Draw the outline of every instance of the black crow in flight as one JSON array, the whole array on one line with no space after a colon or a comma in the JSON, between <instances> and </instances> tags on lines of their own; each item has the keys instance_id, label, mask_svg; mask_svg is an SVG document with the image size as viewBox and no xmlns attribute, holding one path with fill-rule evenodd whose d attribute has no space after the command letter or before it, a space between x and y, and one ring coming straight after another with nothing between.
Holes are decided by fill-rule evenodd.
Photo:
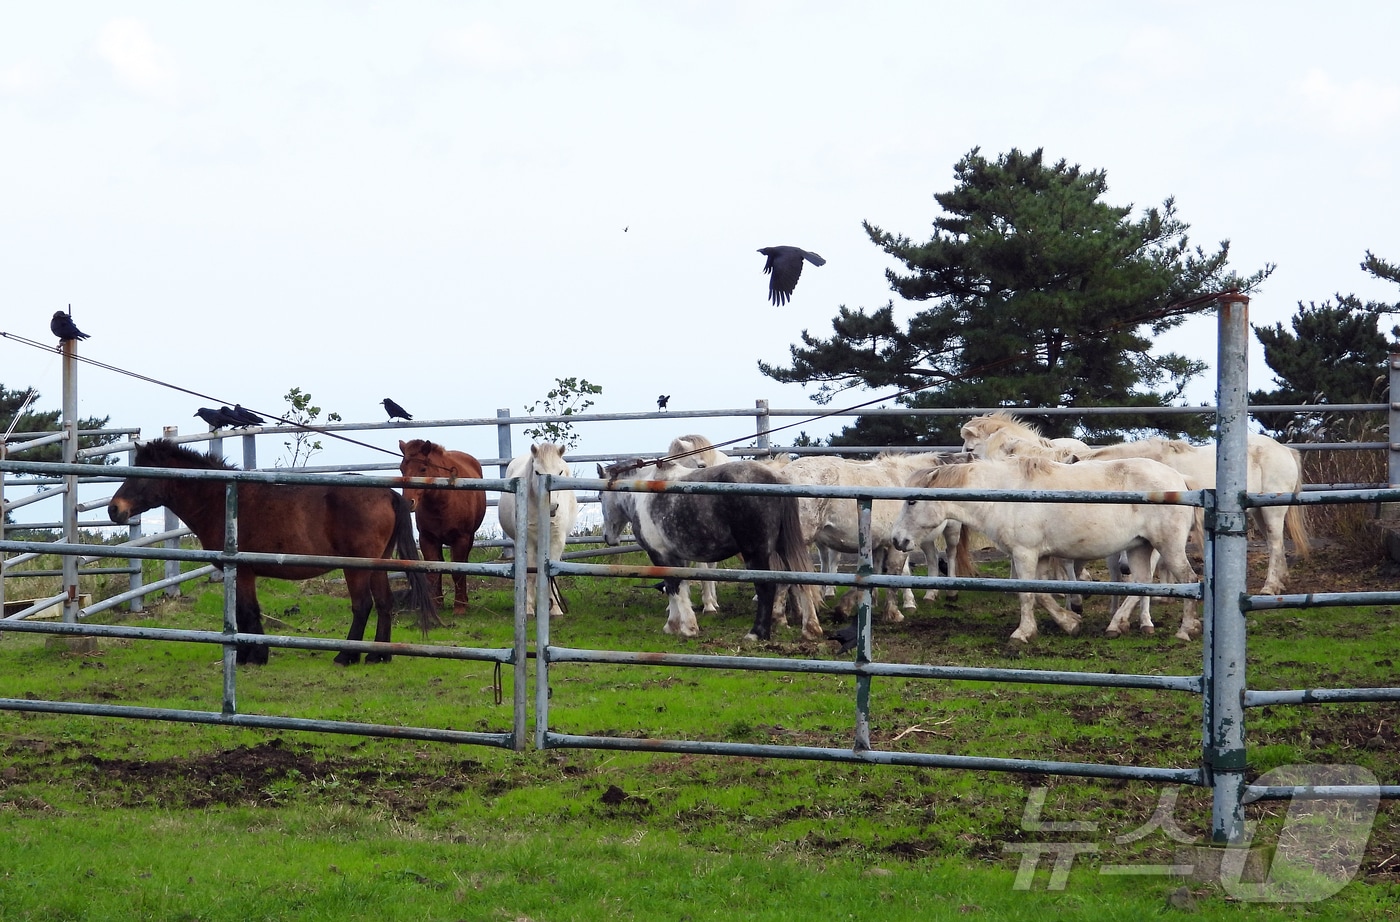
<instances>
[{"instance_id":1,"label":"black crow in flight","mask_svg":"<svg viewBox=\"0 0 1400 922\"><path fill-rule=\"evenodd\" d=\"M384 398L381 402L391 420L397 417L406 420L412 420L413 417L399 405L390 398Z\"/></svg>"},{"instance_id":2,"label":"black crow in flight","mask_svg":"<svg viewBox=\"0 0 1400 922\"><path fill-rule=\"evenodd\" d=\"M251 411L241 407L241 405L236 403L231 411L231 415L238 420L243 427L264 425L266 421L263 417Z\"/></svg>"},{"instance_id":3,"label":"black crow in flight","mask_svg":"<svg viewBox=\"0 0 1400 922\"><path fill-rule=\"evenodd\" d=\"M75 340L86 340L90 335L84 333L76 327L71 317L71 305L67 314L62 310L56 311L53 315L50 325L51 332L62 341Z\"/></svg>"},{"instance_id":4,"label":"black crow in flight","mask_svg":"<svg viewBox=\"0 0 1400 922\"><path fill-rule=\"evenodd\" d=\"M767 259L763 272L771 275L769 300L775 305L783 305L789 300L802 272L804 260L818 266L825 265L825 260L817 254L794 246L776 246L761 248L757 252L766 255Z\"/></svg>"},{"instance_id":5,"label":"black crow in flight","mask_svg":"<svg viewBox=\"0 0 1400 922\"><path fill-rule=\"evenodd\" d=\"M657 405L659 410L663 410L667 409L670 396L668 395L660 395L657 399Z\"/></svg>"}]
</instances>

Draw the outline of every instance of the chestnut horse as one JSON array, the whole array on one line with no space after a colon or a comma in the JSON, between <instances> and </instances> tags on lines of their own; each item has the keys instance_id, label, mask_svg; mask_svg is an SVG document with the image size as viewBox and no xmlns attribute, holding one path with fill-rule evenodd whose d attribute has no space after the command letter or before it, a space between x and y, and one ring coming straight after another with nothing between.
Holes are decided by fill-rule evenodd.
<instances>
[{"instance_id":1,"label":"chestnut horse","mask_svg":"<svg viewBox=\"0 0 1400 922\"><path fill-rule=\"evenodd\" d=\"M487 508L485 492L478 490L442 490L405 487L403 494L413 508L417 526L419 546L424 560L445 561L445 548L450 549L452 562L467 562ZM403 477L482 479L483 473L479 460L467 453L448 449L427 440L398 441L403 459L399 468ZM466 575L455 571L452 576L455 591L453 614L465 614L468 603ZM441 610L444 601L441 572L428 574L434 607Z\"/></svg>"},{"instance_id":2,"label":"chestnut horse","mask_svg":"<svg viewBox=\"0 0 1400 922\"><path fill-rule=\"evenodd\" d=\"M242 552L387 559L396 551L403 560L418 560L408 502L391 489L310 484L239 483L238 488L238 549ZM223 550L225 535L225 483L214 479L128 478L111 499L107 512L112 522L122 525L141 512L165 505L190 527L206 550ZM353 618L347 640L362 641L371 607L377 610L376 642L390 643L393 599L386 570L344 568ZM336 568L319 564L288 562L241 564L237 567L236 620L239 633L264 634L256 591L257 576L303 581ZM136 453L135 466L200 470L234 470L234 466L215 456L201 454L161 438L141 446ZM421 571L409 571L410 602L420 613L420 627L426 632L434 613L425 576ZM265 664L269 658L267 645L241 642L236 648L237 663ZM335 658L336 665L351 665L359 662L360 654L342 650ZM369 653L364 660L369 663L389 662L390 653Z\"/></svg>"}]
</instances>

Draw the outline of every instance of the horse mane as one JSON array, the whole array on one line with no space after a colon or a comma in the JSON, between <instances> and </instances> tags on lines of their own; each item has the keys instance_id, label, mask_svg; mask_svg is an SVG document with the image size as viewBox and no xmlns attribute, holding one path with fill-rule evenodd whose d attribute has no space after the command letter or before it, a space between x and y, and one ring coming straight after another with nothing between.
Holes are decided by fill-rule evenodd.
<instances>
[{"instance_id":1,"label":"horse mane","mask_svg":"<svg viewBox=\"0 0 1400 922\"><path fill-rule=\"evenodd\" d=\"M1018 455L1011 459L1018 466L1020 474L1027 479L1044 474L1050 470L1050 465L1058 462L1044 455Z\"/></svg>"},{"instance_id":2,"label":"horse mane","mask_svg":"<svg viewBox=\"0 0 1400 922\"><path fill-rule=\"evenodd\" d=\"M155 439L138 447L135 457L135 464L139 466L192 468L222 470L235 470L238 468L227 460L216 456L211 453L201 453L177 444L167 439Z\"/></svg>"},{"instance_id":3,"label":"horse mane","mask_svg":"<svg viewBox=\"0 0 1400 922\"><path fill-rule=\"evenodd\" d=\"M956 488L965 486L976 463L959 463L924 468L911 474L908 480L908 486L927 488L947 487L945 488Z\"/></svg>"},{"instance_id":4,"label":"horse mane","mask_svg":"<svg viewBox=\"0 0 1400 922\"><path fill-rule=\"evenodd\" d=\"M1043 438L1043 434L1039 428L1033 424L1026 421L1021 417L1007 410L998 410L988 415L988 418L1001 421L1007 428L1014 428L1025 432L1037 439Z\"/></svg>"},{"instance_id":5,"label":"horse mane","mask_svg":"<svg viewBox=\"0 0 1400 922\"><path fill-rule=\"evenodd\" d=\"M705 436L700 434L688 434L674 438L668 448L668 454L689 453L699 453L715 447L713 442Z\"/></svg>"},{"instance_id":6,"label":"horse mane","mask_svg":"<svg viewBox=\"0 0 1400 922\"><path fill-rule=\"evenodd\" d=\"M435 451L446 451L445 447L439 444L426 439L412 439L402 443L402 453L406 458L410 452L420 452L426 454Z\"/></svg>"}]
</instances>

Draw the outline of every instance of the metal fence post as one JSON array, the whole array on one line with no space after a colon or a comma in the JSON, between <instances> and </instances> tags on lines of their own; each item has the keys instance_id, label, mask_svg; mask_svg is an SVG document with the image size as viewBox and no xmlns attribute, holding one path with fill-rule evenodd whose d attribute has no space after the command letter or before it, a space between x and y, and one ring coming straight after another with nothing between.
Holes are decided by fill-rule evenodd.
<instances>
[{"instance_id":1,"label":"metal fence post","mask_svg":"<svg viewBox=\"0 0 1400 922\"><path fill-rule=\"evenodd\" d=\"M1247 357L1248 297L1232 293L1218 301L1216 513L1210 527L1214 541L1213 605L1207 615L1213 619L1210 648L1204 650L1209 735L1205 741L1204 764L1213 791L1212 840L1218 843L1236 843L1244 836L1242 802L1247 764L1244 725L1244 696L1246 685L1246 622L1243 601L1246 592L1247 548L1245 509L1248 421Z\"/></svg>"},{"instance_id":2,"label":"metal fence post","mask_svg":"<svg viewBox=\"0 0 1400 922\"><path fill-rule=\"evenodd\" d=\"M507 476L506 471L510 460L513 456L511 437L511 426L507 423L498 423L497 427L498 441L498 456L500 460L498 477L503 478ZM498 418L510 418L510 408L498 408L496 414Z\"/></svg>"},{"instance_id":3,"label":"metal fence post","mask_svg":"<svg viewBox=\"0 0 1400 922\"><path fill-rule=\"evenodd\" d=\"M134 566L129 577L129 588L133 593L140 589L144 584L143 567L143 561L139 559L128 561ZM142 536L142 527L141 516L137 515L128 525L128 540L134 542ZM127 606L130 612L144 612L144 594L134 594ZM135 466L135 448L127 451L127 466Z\"/></svg>"},{"instance_id":4,"label":"metal fence post","mask_svg":"<svg viewBox=\"0 0 1400 922\"><path fill-rule=\"evenodd\" d=\"M5 600L5 576L4 572L5 552L0 551L0 618L4 618L5 612L4 604ZM0 540L5 540L4 491L4 472L0 472ZM4 438L0 438L0 462L7 458L7 443ZM22 410L16 412L16 419ZM0 635L1 640L4 635Z\"/></svg>"},{"instance_id":5,"label":"metal fence post","mask_svg":"<svg viewBox=\"0 0 1400 922\"><path fill-rule=\"evenodd\" d=\"M178 560L168 559L164 563L164 579L173 581L180 575L180 564ZM169 532L180 528L179 520L173 511L166 507L164 513L164 531ZM177 598L181 596L182 592L179 582L172 582L164 591L167 597ZM178 437L178 427L172 426L165 426L162 431L163 437L171 439ZM164 546L170 549L179 549L179 538L169 538L164 542Z\"/></svg>"},{"instance_id":6,"label":"metal fence post","mask_svg":"<svg viewBox=\"0 0 1400 922\"><path fill-rule=\"evenodd\" d=\"M1388 473L1388 486L1395 487L1400 484L1400 354L1391 353L1388 360L1388 383L1387 394L1388 412L1386 437L1389 444L1387 469Z\"/></svg>"},{"instance_id":7,"label":"metal fence post","mask_svg":"<svg viewBox=\"0 0 1400 922\"><path fill-rule=\"evenodd\" d=\"M237 630L237 564L227 558L222 566L224 601L223 612L224 632L231 637ZM224 554L236 554L238 550L238 519L237 482L230 480L225 483L225 517ZM235 675L236 671L236 644L226 642L222 648L223 686L222 712L228 716L236 713Z\"/></svg>"},{"instance_id":8,"label":"metal fence post","mask_svg":"<svg viewBox=\"0 0 1400 922\"><path fill-rule=\"evenodd\" d=\"M77 379L76 338L62 341L63 390L62 425L64 435L62 456L65 464L77 463ZM62 560L62 576L65 594L62 619L66 623L76 623L80 604L78 581L78 557L67 553ZM78 477L72 474L64 475L65 490L63 502L64 540L71 544L79 544L78 517Z\"/></svg>"},{"instance_id":9,"label":"metal fence post","mask_svg":"<svg viewBox=\"0 0 1400 922\"><path fill-rule=\"evenodd\" d=\"M242 438L243 469L248 470L253 470L257 468L256 445L256 435L245 433Z\"/></svg>"},{"instance_id":10,"label":"metal fence post","mask_svg":"<svg viewBox=\"0 0 1400 922\"><path fill-rule=\"evenodd\" d=\"M867 577L873 573L872 499L868 497L858 498L857 541L858 551L857 574ZM870 662L872 647L872 629L871 620L873 591L868 586L860 588L856 608L856 622L857 638L855 660L861 666ZM869 715L871 678L867 673L856 676L856 720L853 749L858 752L871 750ZM887 587L886 592L896 591Z\"/></svg>"},{"instance_id":11,"label":"metal fence post","mask_svg":"<svg viewBox=\"0 0 1400 922\"><path fill-rule=\"evenodd\" d=\"M771 446L770 431L772 427L772 420L769 410L769 401L765 399L757 399L755 403L756 407L759 412L756 421L756 447L766 455L769 451Z\"/></svg>"}]
</instances>

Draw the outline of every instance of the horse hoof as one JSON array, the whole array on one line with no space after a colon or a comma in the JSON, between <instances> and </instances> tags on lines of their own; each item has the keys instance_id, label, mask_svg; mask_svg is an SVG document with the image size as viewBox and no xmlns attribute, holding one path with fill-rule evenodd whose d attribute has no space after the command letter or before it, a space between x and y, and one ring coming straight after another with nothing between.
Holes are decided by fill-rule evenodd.
<instances>
[{"instance_id":1,"label":"horse hoof","mask_svg":"<svg viewBox=\"0 0 1400 922\"><path fill-rule=\"evenodd\" d=\"M359 654L346 651L342 651L333 659L334 665L347 666L357 665L361 659Z\"/></svg>"},{"instance_id":2,"label":"horse hoof","mask_svg":"<svg viewBox=\"0 0 1400 922\"><path fill-rule=\"evenodd\" d=\"M365 655L364 660L367 665L372 665L391 662L393 655L385 653L370 653Z\"/></svg>"},{"instance_id":3,"label":"horse hoof","mask_svg":"<svg viewBox=\"0 0 1400 922\"><path fill-rule=\"evenodd\" d=\"M1176 633L1175 638L1184 641L1189 642L1194 639L1191 634L1183 630L1181 630Z\"/></svg>"},{"instance_id":4,"label":"horse hoof","mask_svg":"<svg viewBox=\"0 0 1400 922\"><path fill-rule=\"evenodd\" d=\"M758 641L758 637L755 633L751 632L744 635L743 640L745 642L754 642Z\"/></svg>"},{"instance_id":5,"label":"horse hoof","mask_svg":"<svg viewBox=\"0 0 1400 922\"><path fill-rule=\"evenodd\" d=\"M1076 621L1064 628L1064 631L1067 635L1072 636L1078 635L1081 626L1080 622Z\"/></svg>"},{"instance_id":6,"label":"horse hoof","mask_svg":"<svg viewBox=\"0 0 1400 922\"><path fill-rule=\"evenodd\" d=\"M1145 625L1140 628L1141 632L1145 635L1151 635L1155 634L1155 626L1151 625Z\"/></svg>"},{"instance_id":7,"label":"horse hoof","mask_svg":"<svg viewBox=\"0 0 1400 922\"><path fill-rule=\"evenodd\" d=\"M820 627L818 627L814 630L804 630L802 635L804 640L809 641L819 641L825 638L824 633Z\"/></svg>"},{"instance_id":8,"label":"horse hoof","mask_svg":"<svg viewBox=\"0 0 1400 922\"><path fill-rule=\"evenodd\" d=\"M1105 634L1108 638L1113 639L1120 637L1122 633L1120 629L1116 627L1111 626L1106 630Z\"/></svg>"},{"instance_id":9,"label":"horse hoof","mask_svg":"<svg viewBox=\"0 0 1400 922\"><path fill-rule=\"evenodd\" d=\"M906 619L903 614L897 611L888 614L886 618L886 623L897 623L902 622Z\"/></svg>"}]
</instances>

